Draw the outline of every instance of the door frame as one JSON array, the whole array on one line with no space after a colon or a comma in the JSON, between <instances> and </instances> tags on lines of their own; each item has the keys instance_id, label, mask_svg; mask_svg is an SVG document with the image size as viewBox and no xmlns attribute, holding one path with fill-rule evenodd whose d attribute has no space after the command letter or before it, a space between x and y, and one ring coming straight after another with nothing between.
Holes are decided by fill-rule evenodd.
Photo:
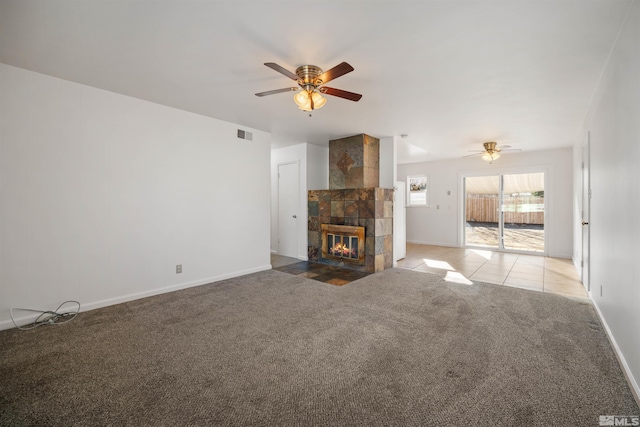
<instances>
[{"instance_id":1,"label":"door frame","mask_svg":"<svg viewBox=\"0 0 640 427\"><path fill-rule=\"evenodd\" d=\"M395 268L397 265L397 261L406 257L406 186L404 181L395 181L393 209L393 263Z\"/></svg>"},{"instance_id":2,"label":"door frame","mask_svg":"<svg viewBox=\"0 0 640 427\"><path fill-rule=\"evenodd\" d=\"M580 272L581 276L581 281L587 292L591 292L590 279L590 211L591 191L590 168L590 131L587 131L585 142L582 147L582 156L581 179L582 194L581 195L582 201L581 224L581 268Z\"/></svg>"},{"instance_id":3,"label":"door frame","mask_svg":"<svg viewBox=\"0 0 640 427\"><path fill-rule=\"evenodd\" d=\"M531 166L516 168L491 169L491 171L483 170L466 171L458 173L459 194L458 225L458 245L464 248L468 248L489 250L499 252L529 254L543 256L548 256L549 247L548 242L548 231L547 226L549 214L552 207L551 200L553 191L549 187L550 173L554 166L546 165L544 166ZM544 250L541 252L499 248L488 248L470 245L466 245L465 240L466 212L466 198L465 177L500 176L500 190L499 199L502 204L502 178L504 175L525 174L530 173L544 173L544 184L545 188L544 207ZM500 235L500 241L504 237Z\"/></svg>"}]
</instances>

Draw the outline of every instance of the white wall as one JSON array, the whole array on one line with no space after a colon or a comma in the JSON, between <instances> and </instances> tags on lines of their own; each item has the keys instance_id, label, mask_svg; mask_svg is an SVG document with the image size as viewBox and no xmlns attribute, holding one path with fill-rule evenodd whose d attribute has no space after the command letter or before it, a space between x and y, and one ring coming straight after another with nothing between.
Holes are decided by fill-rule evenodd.
<instances>
[{"instance_id":1,"label":"white wall","mask_svg":"<svg viewBox=\"0 0 640 427\"><path fill-rule=\"evenodd\" d=\"M269 161L270 135L253 129L253 142L236 138L237 125L0 64L0 328L13 327L8 315L10 307L54 309L64 300L75 299L88 309L270 268L269 253ZM176 264L183 264L183 274L175 274Z\"/></svg>"},{"instance_id":2,"label":"white wall","mask_svg":"<svg viewBox=\"0 0 640 427\"><path fill-rule=\"evenodd\" d=\"M638 400L640 393L638 383L640 379L640 223L638 216L640 209L640 73L640 3L634 0L626 21L603 74L585 122L585 127L576 141L575 168L580 166L582 146L586 132L591 132L590 174L592 194L589 226L591 235L590 266L591 298L601 315L633 386ZM574 191L575 206L581 210L580 185ZM579 247L575 254L578 261L582 255ZM577 235L576 246L581 246L581 241ZM574 216L579 217L579 210Z\"/></svg>"},{"instance_id":3,"label":"white wall","mask_svg":"<svg viewBox=\"0 0 640 427\"><path fill-rule=\"evenodd\" d=\"M379 186L382 188L394 188L395 184L395 177L397 173L397 160L396 137L380 138L379 169Z\"/></svg>"},{"instance_id":4,"label":"white wall","mask_svg":"<svg viewBox=\"0 0 640 427\"><path fill-rule=\"evenodd\" d=\"M329 183L329 151L328 147L323 147L312 144L306 144L307 148L307 190L321 190L328 189Z\"/></svg>"},{"instance_id":5,"label":"white wall","mask_svg":"<svg viewBox=\"0 0 640 427\"><path fill-rule=\"evenodd\" d=\"M278 185L278 165L295 162L299 164L300 189L299 194L298 232L298 259L308 260L307 248L308 244L308 236L307 232L308 224L307 191L313 189L328 189L328 148L305 143L295 145L272 150L271 159L271 252L278 253L278 237L279 233L278 224L278 200L279 196Z\"/></svg>"},{"instance_id":6,"label":"white wall","mask_svg":"<svg viewBox=\"0 0 640 427\"><path fill-rule=\"evenodd\" d=\"M571 258L573 249L572 206L573 177L572 172L572 148L505 154L491 164L477 157L398 165L398 181L406 181L406 176L425 174L429 180L429 207L407 207L407 242L457 247L462 244L461 226L462 222L463 197L461 185L463 175L511 173L546 171L548 187L544 189L547 202L546 221L545 225L548 255L554 257Z\"/></svg>"}]
</instances>

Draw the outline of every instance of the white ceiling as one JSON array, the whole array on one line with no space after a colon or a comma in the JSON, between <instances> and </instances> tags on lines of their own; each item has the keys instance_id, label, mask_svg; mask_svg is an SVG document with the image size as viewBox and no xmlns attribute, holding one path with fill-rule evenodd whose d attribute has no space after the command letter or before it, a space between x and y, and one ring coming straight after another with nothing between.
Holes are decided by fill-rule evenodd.
<instances>
[{"instance_id":1,"label":"white ceiling","mask_svg":"<svg viewBox=\"0 0 640 427\"><path fill-rule=\"evenodd\" d=\"M304 142L323 145L336 138L364 132L377 137L410 135L400 141L399 158L400 163L464 156L490 139L527 151L570 146L576 139L599 78L628 9L631 0L435 1L261 1L40 0L0 0L0 62L273 133L274 147ZM292 71L301 64L314 64L326 70L345 60L356 70L331 82L329 86L364 94L358 103L328 96L327 105L310 117L295 106L291 92L260 98L253 93L292 86L292 81L262 64L273 61Z\"/></svg>"}]
</instances>

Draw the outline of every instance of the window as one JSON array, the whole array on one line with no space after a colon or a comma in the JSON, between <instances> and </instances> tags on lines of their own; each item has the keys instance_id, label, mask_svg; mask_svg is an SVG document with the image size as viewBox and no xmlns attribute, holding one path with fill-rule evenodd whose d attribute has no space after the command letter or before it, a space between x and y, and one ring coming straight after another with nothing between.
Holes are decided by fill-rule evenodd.
<instances>
[{"instance_id":1,"label":"window","mask_svg":"<svg viewBox=\"0 0 640 427\"><path fill-rule=\"evenodd\" d=\"M407 206L428 206L428 180L426 176L422 175L416 176L407 176L407 184Z\"/></svg>"}]
</instances>

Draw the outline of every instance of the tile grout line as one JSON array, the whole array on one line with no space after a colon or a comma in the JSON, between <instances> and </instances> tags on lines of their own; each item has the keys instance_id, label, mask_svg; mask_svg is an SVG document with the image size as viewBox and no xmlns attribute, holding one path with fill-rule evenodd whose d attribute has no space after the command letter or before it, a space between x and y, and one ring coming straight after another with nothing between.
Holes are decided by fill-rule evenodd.
<instances>
[{"instance_id":1,"label":"tile grout line","mask_svg":"<svg viewBox=\"0 0 640 427\"><path fill-rule=\"evenodd\" d=\"M503 283L503 285L504 285L509 277L513 269L513 268L517 262L517 261L520 257L520 255L517 255L516 259L509 270L509 271Z\"/></svg>"}]
</instances>

